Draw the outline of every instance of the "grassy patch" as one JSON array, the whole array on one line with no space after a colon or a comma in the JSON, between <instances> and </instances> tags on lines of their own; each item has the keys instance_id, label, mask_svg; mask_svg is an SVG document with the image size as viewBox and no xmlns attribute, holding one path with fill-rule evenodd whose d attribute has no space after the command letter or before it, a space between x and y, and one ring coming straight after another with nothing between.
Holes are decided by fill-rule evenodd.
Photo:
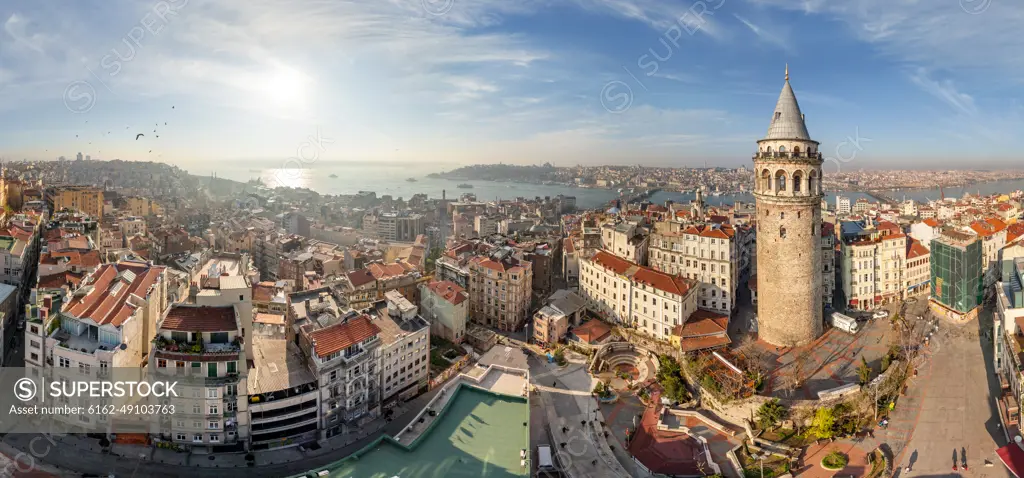
<instances>
[{"instance_id":1,"label":"grassy patch","mask_svg":"<svg viewBox=\"0 0 1024 478\"><path fill-rule=\"evenodd\" d=\"M430 367L432 376L437 376L452 365L460 357L466 353L460 347L445 339L438 337L431 337Z\"/></svg>"}]
</instances>

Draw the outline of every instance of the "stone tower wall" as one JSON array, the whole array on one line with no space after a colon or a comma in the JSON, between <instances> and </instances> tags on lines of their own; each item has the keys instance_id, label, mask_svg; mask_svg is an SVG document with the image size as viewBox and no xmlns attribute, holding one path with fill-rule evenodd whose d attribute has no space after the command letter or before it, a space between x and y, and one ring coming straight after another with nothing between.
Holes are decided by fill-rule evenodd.
<instances>
[{"instance_id":1,"label":"stone tower wall","mask_svg":"<svg viewBox=\"0 0 1024 478\"><path fill-rule=\"evenodd\" d=\"M758 331L760 339L777 346L798 346L811 342L823 333L822 302L822 252L820 248L821 210L818 198L772 198L758 197L757 206ZM780 236L785 228L785 237Z\"/></svg>"}]
</instances>

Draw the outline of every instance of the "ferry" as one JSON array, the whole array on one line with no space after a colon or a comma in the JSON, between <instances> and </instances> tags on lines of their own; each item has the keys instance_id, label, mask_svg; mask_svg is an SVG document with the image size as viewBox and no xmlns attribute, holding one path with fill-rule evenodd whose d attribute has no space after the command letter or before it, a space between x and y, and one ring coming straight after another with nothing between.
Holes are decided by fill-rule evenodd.
<instances>
[{"instance_id":1,"label":"ferry","mask_svg":"<svg viewBox=\"0 0 1024 478\"><path fill-rule=\"evenodd\" d=\"M406 179L407 182L415 182L418 180L412 177L411 177Z\"/></svg>"},{"instance_id":2,"label":"ferry","mask_svg":"<svg viewBox=\"0 0 1024 478\"><path fill-rule=\"evenodd\" d=\"M457 185L457 188L464 189L472 189L474 186L471 184L466 183L462 183Z\"/></svg>"},{"instance_id":3,"label":"ferry","mask_svg":"<svg viewBox=\"0 0 1024 478\"><path fill-rule=\"evenodd\" d=\"M332 174L328 176L331 178L337 178L339 177L335 174Z\"/></svg>"}]
</instances>

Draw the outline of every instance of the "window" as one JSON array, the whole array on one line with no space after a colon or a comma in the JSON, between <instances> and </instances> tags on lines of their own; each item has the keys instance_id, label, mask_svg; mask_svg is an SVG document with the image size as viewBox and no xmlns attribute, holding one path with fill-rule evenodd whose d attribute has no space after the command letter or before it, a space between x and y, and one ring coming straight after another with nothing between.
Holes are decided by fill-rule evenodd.
<instances>
[{"instance_id":1,"label":"window","mask_svg":"<svg viewBox=\"0 0 1024 478\"><path fill-rule=\"evenodd\" d=\"M208 389L207 390L207 398L217 398L218 396L218 390L215 388L210 388Z\"/></svg>"},{"instance_id":2,"label":"window","mask_svg":"<svg viewBox=\"0 0 1024 478\"><path fill-rule=\"evenodd\" d=\"M193 437L193 442L198 443L202 443L202 435L200 434L194 434Z\"/></svg>"},{"instance_id":3,"label":"window","mask_svg":"<svg viewBox=\"0 0 1024 478\"><path fill-rule=\"evenodd\" d=\"M194 404L193 407L193 414L195 414L197 415L201 413L201 409L200 405L196 404Z\"/></svg>"},{"instance_id":4,"label":"window","mask_svg":"<svg viewBox=\"0 0 1024 478\"><path fill-rule=\"evenodd\" d=\"M210 434L210 442L213 443L219 443L220 441L220 439L219 434Z\"/></svg>"},{"instance_id":5,"label":"window","mask_svg":"<svg viewBox=\"0 0 1024 478\"><path fill-rule=\"evenodd\" d=\"M186 435L183 433L177 433L175 437L177 441L183 441L187 439Z\"/></svg>"},{"instance_id":6,"label":"window","mask_svg":"<svg viewBox=\"0 0 1024 478\"><path fill-rule=\"evenodd\" d=\"M86 375L90 374L90 365L85 363L80 363L79 366L79 372L84 375Z\"/></svg>"},{"instance_id":7,"label":"window","mask_svg":"<svg viewBox=\"0 0 1024 478\"><path fill-rule=\"evenodd\" d=\"M237 362L233 361L229 361L231 362L227 362L227 373L231 374L232 373L237 373L236 366L237 368Z\"/></svg>"},{"instance_id":8,"label":"window","mask_svg":"<svg viewBox=\"0 0 1024 478\"><path fill-rule=\"evenodd\" d=\"M158 360L157 364L158 368L166 368L167 366L167 361L164 359L158 359Z\"/></svg>"},{"instance_id":9,"label":"window","mask_svg":"<svg viewBox=\"0 0 1024 478\"><path fill-rule=\"evenodd\" d=\"M60 357L59 360L59 366L62 368L69 368L71 362L68 358L64 357Z\"/></svg>"},{"instance_id":10,"label":"window","mask_svg":"<svg viewBox=\"0 0 1024 478\"><path fill-rule=\"evenodd\" d=\"M219 421L209 421L208 424L208 429L219 429Z\"/></svg>"},{"instance_id":11,"label":"window","mask_svg":"<svg viewBox=\"0 0 1024 478\"><path fill-rule=\"evenodd\" d=\"M218 405L214 404L209 406L209 414L213 415L220 414Z\"/></svg>"},{"instance_id":12,"label":"window","mask_svg":"<svg viewBox=\"0 0 1024 478\"><path fill-rule=\"evenodd\" d=\"M218 376L217 364L216 362L212 362L208 364L208 377L210 378L214 378Z\"/></svg>"},{"instance_id":13,"label":"window","mask_svg":"<svg viewBox=\"0 0 1024 478\"><path fill-rule=\"evenodd\" d=\"M786 230L784 227L780 227L780 238L786 238Z\"/></svg>"}]
</instances>

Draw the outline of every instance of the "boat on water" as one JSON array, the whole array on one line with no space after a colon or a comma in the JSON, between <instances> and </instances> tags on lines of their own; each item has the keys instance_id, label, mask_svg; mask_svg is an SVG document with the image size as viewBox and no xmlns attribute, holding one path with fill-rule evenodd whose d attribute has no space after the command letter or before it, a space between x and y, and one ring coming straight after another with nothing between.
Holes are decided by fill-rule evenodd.
<instances>
[{"instance_id":1,"label":"boat on water","mask_svg":"<svg viewBox=\"0 0 1024 478\"><path fill-rule=\"evenodd\" d=\"M470 189L474 187L472 184L464 183L457 185L457 188L464 189Z\"/></svg>"},{"instance_id":2,"label":"boat on water","mask_svg":"<svg viewBox=\"0 0 1024 478\"><path fill-rule=\"evenodd\" d=\"M338 178L337 174L332 174L328 176L331 178Z\"/></svg>"},{"instance_id":3,"label":"boat on water","mask_svg":"<svg viewBox=\"0 0 1024 478\"><path fill-rule=\"evenodd\" d=\"M408 182L415 182L418 180L412 177L410 177L405 180Z\"/></svg>"}]
</instances>

